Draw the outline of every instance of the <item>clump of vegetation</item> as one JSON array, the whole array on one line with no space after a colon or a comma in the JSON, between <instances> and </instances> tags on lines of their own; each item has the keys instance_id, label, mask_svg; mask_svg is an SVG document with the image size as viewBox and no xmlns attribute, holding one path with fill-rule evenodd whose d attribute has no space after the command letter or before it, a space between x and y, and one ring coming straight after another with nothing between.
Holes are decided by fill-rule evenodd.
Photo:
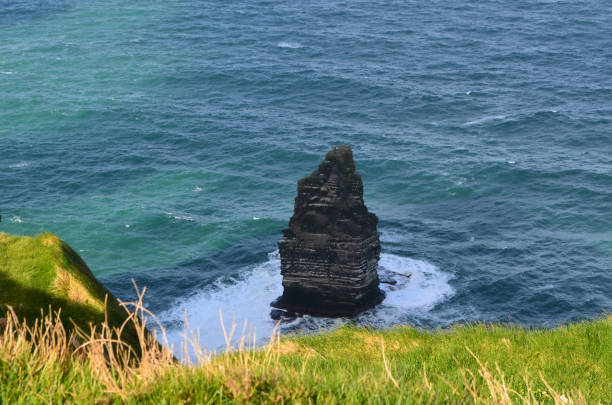
<instances>
[{"instance_id":1,"label":"clump of vegetation","mask_svg":"<svg viewBox=\"0 0 612 405\"><path fill-rule=\"evenodd\" d=\"M130 315L119 303L117 299L98 281L81 257L66 243L51 233L43 233L33 237L12 235L0 232L0 312L4 313L9 306L15 315L22 319L33 321L41 317L41 310L49 311L49 308L61 309L60 321L68 332L77 327L89 334L94 326L100 328L104 322L110 327L119 328L123 325L121 338L137 349L139 345L137 332L131 322L127 322Z\"/></svg>"},{"instance_id":2,"label":"clump of vegetation","mask_svg":"<svg viewBox=\"0 0 612 405\"><path fill-rule=\"evenodd\" d=\"M311 336L280 338L275 334L266 346L257 349L248 335L232 348L232 332L227 334L228 347L224 353L212 353L200 348L196 333L187 333L182 353L196 353L196 360L185 354L182 363L175 360L172 351L162 348L147 332L142 319L151 318L142 307L141 301L134 306L139 315L130 318L141 339L140 362L130 362L130 345L121 343L114 329L106 325L73 345L57 313L49 314L31 326L9 311L0 335L0 403L297 403L374 403L575 404L609 404L612 397L612 350L612 318L568 325L552 330L529 330L490 325L461 326L448 331L429 332L403 327L382 331L347 326L332 332Z\"/></svg>"},{"instance_id":3,"label":"clump of vegetation","mask_svg":"<svg viewBox=\"0 0 612 405\"><path fill-rule=\"evenodd\" d=\"M358 403L386 403L565 404L612 404L612 316L594 321L576 323L547 330L480 324L454 327L448 330L426 331L404 326L384 331L347 326L334 331L311 336L272 337L266 347L256 347L252 336L242 336L237 345L232 346L235 324L227 334L227 349L221 353L210 353L200 346L197 333L187 330L182 350L182 363L176 360L171 349L160 346L154 336L147 332L146 323L156 319L142 307L142 291L137 302L123 304L138 342L138 361L132 361L135 351L132 344L124 341L121 330L127 326L111 326L107 318L87 332L77 327L67 328L62 312L49 312L25 322L10 306L0 326L0 403L303 403L347 404Z\"/></svg>"}]
</instances>

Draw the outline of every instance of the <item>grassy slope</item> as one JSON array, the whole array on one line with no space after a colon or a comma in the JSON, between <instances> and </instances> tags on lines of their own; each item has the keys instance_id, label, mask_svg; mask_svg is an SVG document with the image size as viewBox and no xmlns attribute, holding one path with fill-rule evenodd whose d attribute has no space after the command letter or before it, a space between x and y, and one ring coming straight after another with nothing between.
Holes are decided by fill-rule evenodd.
<instances>
[{"instance_id":1,"label":"grassy slope","mask_svg":"<svg viewBox=\"0 0 612 405\"><path fill-rule=\"evenodd\" d=\"M552 330L531 330L481 325L460 327L444 332L423 332L405 326L384 332L348 327L314 336L289 338L258 351L246 351L216 357L197 367L188 367L176 363L151 361L143 366L123 372L111 367L110 373L101 369L100 362L67 358L63 360L52 359L23 350L11 349L12 345L0 342L0 403L32 403L34 398L41 402L102 403L348 403L498 403L565 403L612 404L612 316L606 319L569 325Z\"/></svg>"},{"instance_id":2,"label":"grassy slope","mask_svg":"<svg viewBox=\"0 0 612 405\"><path fill-rule=\"evenodd\" d=\"M48 312L50 306L54 310L61 309L65 326L70 330L73 321L87 332L90 324L99 324L104 321L105 308L108 313L108 321L111 326L119 327L127 317L126 311L120 307L115 297L99 282L79 255L69 246L53 234L45 233L31 237L10 235L0 232L0 311L11 305L19 317L29 320L40 318L42 309ZM134 341L136 336L125 336L128 341Z\"/></svg>"},{"instance_id":3,"label":"grassy slope","mask_svg":"<svg viewBox=\"0 0 612 405\"><path fill-rule=\"evenodd\" d=\"M472 398L466 388L466 382L476 381L477 390L485 397L489 390L484 377L486 369L500 380L503 372L505 382L520 395L524 395L528 390L525 378L529 381L536 399L547 400L547 389L541 377L557 390L576 397L579 390L592 403L612 403L612 316L604 320L569 325L552 330L526 330L521 328L483 325L458 327L450 331L431 333L404 327L384 332L352 328L345 328L331 334L295 339L297 352L312 349L318 353L309 360L310 375L306 380L311 387L316 387L317 376L331 373L335 382L331 384L320 383L318 390L337 397L345 396L356 401L383 393L392 402L401 397L407 398L418 397L426 391L425 376L434 389L434 398ZM397 381L400 389L391 389L390 384L379 383L387 374L382 359L382 339L385 346L389 372ZM301 362L294 356L288 356L286 362L290 368L299 369ZM476 378L472 378L465 370L470 370Z\"/></svg>"},{"instance_id":4,"label":"grassy slope","mask_svg":"<svg viewBox=\"0 0 612 405\"><path fill-rule=\"evenodd\" d=\"M47 337L48 342L36 345L14 334L0 333L0 403L70 402L75 403L116 402L147 403L402 403L562 403L566 397L578 403L612 404L612 315L604 319L567 325L551 330L527 329L489 325L461 326L449 330L430 332L404 327L383 331L346 327L333 332L312 336L286 338L262 350L246 351L215 357L195 368L174 363L170 356L158 361L154 355L131 368L121 369L92 351L87 358L53 354L58 341ZM63 304L70 316L85 318L99 316L97 304L88 303L83 297L93 297L99 302L105 290L98 284L76 253L52 235L45 234L30 238L9 236L0 234L0 300L21 306L23 313L35 314L38 305L48 305L46 298ZM66 282L57 283L57 266L72 271L87 293L81 291L78 299L61 288Z\"/></svg>"}]
</instances>

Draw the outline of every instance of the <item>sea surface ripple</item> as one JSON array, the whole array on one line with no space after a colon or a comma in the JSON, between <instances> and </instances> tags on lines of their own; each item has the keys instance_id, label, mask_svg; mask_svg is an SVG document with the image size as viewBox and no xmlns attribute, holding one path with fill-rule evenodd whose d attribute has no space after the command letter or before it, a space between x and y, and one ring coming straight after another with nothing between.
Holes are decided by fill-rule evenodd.
<instances>
[{"instance_id":1,"label":"sea surface ripple","mask_svg":"<svg viewBox=\"0 0 612 405\"><path fill-rule=\"evenodd\" d=\"M402 323L434 328L458 322L489 321L545 326L600 316L612 307L612 2L539 0L452 2L315 0L310 2L185 0L166 2L103 0L0 1L0 231L23 234L51 230L71 244L117 297L132 299L131 279L148 288L147 305L159 314L173 337L181 329L184 309L191 313L190 326L218 331L218 309L229 317L251 317L256 327L267 332L272 325L267 316L269 298L279 292L276 242L291 215L297 180L311 172L331 145L351 144L365 184L365 203L378 215L386 265L414 274L412 284L391 293L383 306L356 319L359 324L387 325ZM311 329L335 322L306 320L298 328ZM206 332L204 337L216 346L219 332Z\"/></svg>"}]
</instances>

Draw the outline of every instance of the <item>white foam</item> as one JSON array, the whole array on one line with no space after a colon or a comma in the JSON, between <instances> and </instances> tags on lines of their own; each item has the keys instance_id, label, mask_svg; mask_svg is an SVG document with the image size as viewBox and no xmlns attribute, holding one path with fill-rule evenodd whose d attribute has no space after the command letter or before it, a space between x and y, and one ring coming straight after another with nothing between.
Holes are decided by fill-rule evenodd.
<instances>
[{"instance_id":1,"label":"white foam","mask_svg":"<svg viewBox=\"0 0 612 405\"><path fill-rule=\"evenodd\" d=\"M9 165L9 168L13 169L24 168L30 165L28 162L21 162L17 163Z\"/></svg>"},{"instance_id":2,"label":"white foam","mask_svg":"<svg viewBox=\"0 0 612 405\"><path fill-rule=\"evenodd\" d=\"M406 313L402 310L417 310L421 312L430 310L437 304L455 294L449 283L452 277L449 273L442 272L438 267L425 261L389 254L382 254L379 263L379 267L400 275L411 276L404 282L399 282L397 286L383 285L382 289L388 294L383 303L384 307L389 307L395 311Z\"/></svg>"},{"instance_id":3,"label":"white foam","mask_svg":"<svg viewBox=\"0 0 612 405\"><path fill-rule=\"evenodd\" d=\"M237 341L240 337L244 321L248 322L248 330L254 329L259 343L264 342L273 333L276 323L270 317L270 302L282 294L282 277L280 273L280 258L277 251L269 254L269 260L244 271L244 275L239 278L222 278L190 297L179 300L175 306L159 315L159 319L168 327L167 333L168 341L177 350L184 339L184 323L185 315L191 329L199 332L201 346L211 350L217 350L225 347L225 341L218 311L222 311L225 324L228 329L233 320L238 326ZM382 305L365 313L368 319L376 318L382 326L398 323L401 316L412 313L422 314L432 309L436 304L453 295L454 291L449 284L451 275L441 271L434 265L425 261L389 254L382 254L379 264L379 270L391 275L399 281L396 285L381 284L381 288L386 292L387 296ZM281 324L281 330L294 330L298 329L313 330L341 325L343 320L305 316L290 323Z\"/></svg>"},{"instance_id":4,"label":"white foam","mask_svg":"<svg viewBox=\"0 0 612 405\"><path fill-rule=\"evenodd\" d=\"M294 42L290 42L282 41L278 43L277 42L277 46L282 48L286 48L295 49L302 48L302 46L300 43Z\"/></svg>"},{"instance_id":5,"label":"white foam","mask_svg":"<svg viewBox=\"0 0 612 405\"><path fill-rule=\"evenodd\" d=\"M252 219L255 221L260 220L260 218L255 216L254 215Z\"/></svg>"},{"instance_id":6,"label":"white foam","mask_svg":"<svg viewBox=\"0 0 612 405\"><path fill-rule=\"evenodd\" d=\"M11 75L14 73L10 71L1 71L0 73L6 75Z\"/></svg>"},{"instance_id":7,"label":"white foam","mask_svg":"<svg viewBox=\"0 0 612 405\"><path fill-rule=\"evenodd\" d=\"M463 125L468 126L477 125L492 121L501 120L505 119L507 117L504 115L495 115L491 116L488 116L475 120L467 122Z\"/></svg>"},{"instance_id":8,"label":"white foam","mask_svg":"<svg viewBox=\"0 0 612 405\"><path fill-rule=\"evenodd\" d=\"M13 223L21 223L23 222L21 218L22 217L16 216L14 216L10 218L10 222Z\"/></svg>"},{"instance_id":9,"label":"white foam","mask_svg":"<svg viewBox=\"0 0 612 405\"><path fill-rule=\"evenodd\" d=\"M404 242L409 239L410 239L410 234L406 233L407 232L389 231L382 231L380 234L380 238L381 242L386 243L399 243Z\"/></svg>"},{"instance_id":10,"label":"white foam","mask_svg":"<svg viewBox=\"0 0 612 405\"><path fill-rule=\"evenodd\" d=\"M195 192L202 192L203 190L203 188L198 186L194 186L196 187L192 190Z\"/></svg>"},{"instance_id":11,"label":"white foam","mask_svg":"<svg viewBox=\"0 0 612 405\"><path fill-rule=\"evenodd\" d=\"M220 279L208 287L192 296L181 301L174 307L163 313L159 314L159 319L166 324L180 324L179 328L167 330L168 342L178 347L183 340L183 322L186 312L189 325L193 330L200 330L200 345L210 350L215 350L225 346L225 340L221 326L219 310L223 313L225 325L229 327L233 319L241 328L245 320L255 329L256 335L259 339L270 337L276 324L270 317L270 302L282 294L282 278L280 274L280 258L277 251L269 254L269 260L247 271L243 278L233 279Z\"/></svg>"},{"instance_id":12,"label":"white foam","mask_svg":"<svg viewBox=\"0 0 612 405\"><path fill-rule=\"evenodd\" d=\"M194 222L195 220L192 216L188 215L177 214L175 213L170 212L166 212L166 215L170 218L175 219L173 220L179 221Z\"/></svg>"}]
</instances>

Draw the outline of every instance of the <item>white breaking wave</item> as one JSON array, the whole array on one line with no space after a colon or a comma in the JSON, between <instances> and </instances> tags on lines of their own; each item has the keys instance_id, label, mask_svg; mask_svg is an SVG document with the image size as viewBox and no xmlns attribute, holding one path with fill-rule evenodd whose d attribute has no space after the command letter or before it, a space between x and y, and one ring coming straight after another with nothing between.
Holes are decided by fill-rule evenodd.
<instances>
[{"instance_id":1,"label":"white breaking wave","mask_svg":"<svg viewBox=\"0 0 612 405\"><path fill-rule=\"evenodd\" d=\"M18 163L17 163L9 165L9 168L14 169L22 168L27 167L30 165L28 162L20 162Z\"/></svg>"},{"instance_id":2,"label":"white breaking wave","mask_svg":"<svg viewBox=\"0 0 612 405\"><path fill-rule=\"evenodd\" d=\"M10 218L10 222L13 223L21 223L23 222L21 218L22 217L16 216L14 216Z\"/></svg>"},{"instance_id":3,"label":"white breaking wave","mask_svg":"<svg viewBox=\"0 0 612 405\"><path fill-rule=\"evenodd\" d=\"M186 317L190 329L199 332L201 346L209 350L217 350L225 347L225 340L220 321L220 310L223 315L225 325L227 330L231 329L232 322L236 323L237 331L233 341L235 346L240 339L244 323L248 324L246 331L256 333L257 341L262 344L274 331L276 322L270 318L270 302L282 294L282 277L280 273L280 259L278 251L269 254L269 260L246 271L243 277L232 279L220 279L192 296L181 300L172 308L160 314L159 319L162 323L169 326L167 332L168 343L178 350L185 334L184 321ZM362 319L369 322L374 318L382 326L399 323L401 316L426 313L439 303L455 293L449 283L451 275L441 271L433 264L420 260L382 253L378 271L397 280L397 285L380 284L387 295L383 303L376 308L368 311L356 319L357 324ZM343 320L305 316L288 323L283 323L279 328L292 330L301 329L310 330L341 325Z\"/></svg>"},{"instance_id":4,"label":"white breaking wave","mask_svg":"<svg viewBox=\"0 0 612 405\"><path fill-rule=\"evenodd\" d=\"M404 242L410 239L410 234L407 233L402 231L403 232L395 231L382 231L380 234L380 241L384 243L397 243Z\"/></svg>"},{"instance_id":5,"label":"white breaking wave","mask_svg":"<svg viewBox=\"0 0 612 405\"><path fill-rule=\"evenodd\" d=\"M493 116L488 116L475 120L467 122L463 125L468 126L477 125L492 121L505 119L507 117L504 115L495 115Z\"/></svg>"},{"instance_id":6,"label":"white breaking wave","mask_svg":"<svg viewBox=\"0 0 612 405\"><path fill-rule=\"evenodd\" d=\"M177 214L172 212L166 212L167 217L171 218L175 220L180 221L194 222L195 220L192 216L188 215Z\"/></svg>"},{"instance_id":7,"label":"white breaking wave","mask_svg":"<svg viewBox=\"0 0 612 405\"><path fill-rule=\"evenodd\" d=\"M10 75L14 73L10 71L4 71L0 72L0 73L6 75Z\"/></svg>"},{"instance_id":8,"label":"white breaking wave","mask_svg":"<svg viewBox=\"0 0 612 405\"><path fill-rule=\"evenodd\" d=\"M225 340L220 321L220 310L223 315L225 324L229 331L233 320L240 326L237 338L239 339L244 321L254 328L257 338L265 338L271 336L277 323L270 318L270 302L282 294L282 278L280 274L280 259L278 251L269 254L269 260L257 266L240 279L221 279L192 296L181 301L173 308L159 315L160 321L165 324L180 324L181 326L167 331L168 342L175 345L175 350L184 339L184 320L186 315L189 327L195 331L199 329L201 346L210 350L215 350L225 346Z\"/></svg>"},{"instance_id":9,"label":"white breaking wave","mask_svg":"<svg viewBox=\"0 0 612 405\"><path fill-rule=\"evenodd\" d=\"M417 310L421 312L430 310L437 304L454 295L454 291L449 282L452 277L449 273L443 272L436 266L425 261L389 254L381 254L379 265L379 271L384 270L406 276L411 276L404 281L398 280L398 285L392 286L382 284L382 289L388 294L382 305L396 312L400 310Z\"/></svg>"},{"instance_id":10,"label":"white breaking wave","mask_svg":"<svg viewBox=\"0 0 612 405\"><path fill-rule=\"evenodd\" d=\"M294 42L290 42L282 41L278 43L277 46L283 48L288 48L295 49L302 48L302 46L300 43Z\"/></svg>"}]
</instances>

